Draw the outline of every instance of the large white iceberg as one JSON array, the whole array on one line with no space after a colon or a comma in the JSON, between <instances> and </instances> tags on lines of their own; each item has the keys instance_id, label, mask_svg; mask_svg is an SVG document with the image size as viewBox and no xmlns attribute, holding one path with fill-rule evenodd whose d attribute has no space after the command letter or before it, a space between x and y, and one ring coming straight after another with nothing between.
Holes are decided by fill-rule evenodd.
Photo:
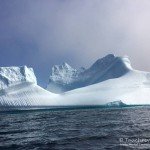
<instances>
[{"instance_id":1,"label":"large white iceberg","mask_svg":"<svg viewBox=\"0 0 150 150\"><path fill-rule=\"evenodd\" d=\"M133 69L129 60L128 57L116 57L113 55L109 55L97 61L88 69L83 69L77 70L64 63L62 67L56 65L53 69L53 72L51 76L51 79L58 89L54 89L55 93L50 92L44 89L37 85L36 78L32 69L25 66L21 67L0 67L0 108L1 110L13 108L19 108L44 107L51 106L49 107L59 106L57 107L64 106L91 105L104 105L113 101L118 100L128 105L132 104L150 104L150 73L136 70ZM55 94L57 90L59 94ZM80 82L82 84L75 84ZM51 89L53 86L48 87ZM73 85L72 87L69 85Z\"/></svg>"}]
</instances>

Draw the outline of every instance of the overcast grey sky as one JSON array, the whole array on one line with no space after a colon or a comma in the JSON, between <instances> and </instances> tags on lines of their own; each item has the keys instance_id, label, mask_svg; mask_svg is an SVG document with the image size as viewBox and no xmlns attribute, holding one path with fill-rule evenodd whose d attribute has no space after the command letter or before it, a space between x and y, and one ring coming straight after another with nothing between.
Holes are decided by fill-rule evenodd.
<instances>
[{"instance_id":1,"label":"overcast grey sky","mask_svg":"<svg viewBox=\"0 0 150 150\"><path fill-rule=\"evenodd\" d=\"M14 1L6 0L0 0L0 66L25 65L33 67L38 78L40 85L45 86L48 81L48 77L50 73L51 67L55 64L59 64L65 61L75 67L85 66L86 67L90 65L99 58L109 53L113 53L117 55L128 55L135 69L150 71L150 16L150 0L12 0Z\"/></svg>"}]
</instances>

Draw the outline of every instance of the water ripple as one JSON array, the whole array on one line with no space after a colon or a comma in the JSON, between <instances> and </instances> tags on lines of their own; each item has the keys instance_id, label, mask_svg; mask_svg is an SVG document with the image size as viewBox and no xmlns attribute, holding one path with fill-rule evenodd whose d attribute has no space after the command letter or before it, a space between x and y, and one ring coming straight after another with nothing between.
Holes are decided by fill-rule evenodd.
<instances>
[{"instance_id":1,"label":"water ripple","mask_svg":"<svg viewBox=\"0 0 150 150\"><path fill-rule=\"evenodd\" d=\"M115 149L127 150L134 149L146 149L150 148L150 144L138 145L121 145L119 139L122 138L150 138L150 109L142 107L138 108L134 108L118 109L83 109L79 110L47 111L28 111L24 113L12 113L0 114L0 150L6 149L11 150L15 149L21 150L21 149L25 150L36 149L34 150L48 149L57 150L61 149L70 150L86 150Z\"/></svg>"}]
</instances>

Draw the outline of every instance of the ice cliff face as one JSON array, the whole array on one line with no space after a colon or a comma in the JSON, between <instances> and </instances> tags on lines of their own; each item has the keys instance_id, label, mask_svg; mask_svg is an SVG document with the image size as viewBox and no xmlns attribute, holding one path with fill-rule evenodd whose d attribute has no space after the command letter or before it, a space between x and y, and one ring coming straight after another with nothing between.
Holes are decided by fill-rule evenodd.
<instances>
[{"instance_id":1,"label":"ice cliff face","mask_svg":"<svg viewBox=\"0 0 150 150\"><path fill-rule=\"evenodd\" d=\"M35 83L37 83L36 78L34 74L34 72L32 68L27 68L27 66L23 66L19 67L0 67L0 89L4 89L8 87L9 87L22 83L26 82L31 83L37 84Z\"/></svg>"},{"instance_id":2,"label":"ice cliff face","mask_svg":"<svg viewBox=\"0 0 150 150\"><path fill-rule=\"evenodd\" d=\"M97 83L104 81L108 79L117 78L125 74L132 69L130 62L131 61L127 58L129 57L117 57L112 54L110 54L98 60L89 68L87 69L82 68L78 69L79 70L73 68L66 63L64 63L61 65L56 65L52 68L52 72L49 79L49 83L47 87L48 90L55 93L59 93L71 90L78 88L83 87Z\"/></svg>"}]
</instances>

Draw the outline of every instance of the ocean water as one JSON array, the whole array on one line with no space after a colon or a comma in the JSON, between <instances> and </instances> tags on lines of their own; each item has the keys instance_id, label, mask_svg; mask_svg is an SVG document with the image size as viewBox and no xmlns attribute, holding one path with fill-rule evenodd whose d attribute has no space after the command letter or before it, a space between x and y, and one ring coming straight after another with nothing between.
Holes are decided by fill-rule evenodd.
<instances>
[{"instance_id":1,"label":"ocean water","mask_svg":"<svg viewBox=\"0 0 150 150\"><path fill-rule=\"evenodd\" d=\"M28 150L32 149L37 150L48 150L46 149L55 150L95 150L112 149L116 150L121 149L128 149L126 150L135 149L150 149L150 107L134 107L130 108L102 108L88 109L54 110L28 111L18 112L0 113L0 150L14 150Z\"/></svg>"}]
</instances>

